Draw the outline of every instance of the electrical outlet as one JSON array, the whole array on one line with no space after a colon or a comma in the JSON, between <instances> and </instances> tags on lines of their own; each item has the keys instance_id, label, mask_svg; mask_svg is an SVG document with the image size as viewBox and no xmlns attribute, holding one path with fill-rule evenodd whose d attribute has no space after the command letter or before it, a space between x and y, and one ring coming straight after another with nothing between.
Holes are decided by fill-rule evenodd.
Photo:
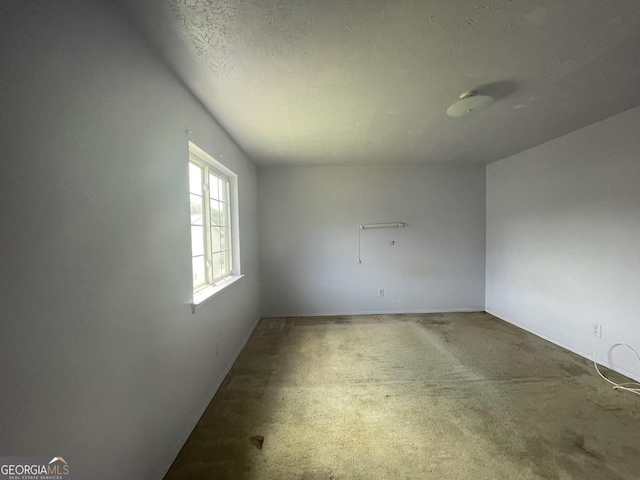
<instances>
[{"instance_id":1,"label":"electrical outlet","mask_svg":"<svg viewBox=\"0 0 640 480\"><path fill-rule=\"evenodd\" d=\"M598 323L594 323L592 326L592 335L598 337L598 338L602 338L602 324Z\"/></svg>"},{"instance_id":2,"label":"electrical outlet","mask_svg":"<svg viewBox=\"0 0 640 480\"><path fill-rule=\"evenodd\" d=\"M384 289L378 289L378 297L384 297Z\"/></svg>"}]
</instances>

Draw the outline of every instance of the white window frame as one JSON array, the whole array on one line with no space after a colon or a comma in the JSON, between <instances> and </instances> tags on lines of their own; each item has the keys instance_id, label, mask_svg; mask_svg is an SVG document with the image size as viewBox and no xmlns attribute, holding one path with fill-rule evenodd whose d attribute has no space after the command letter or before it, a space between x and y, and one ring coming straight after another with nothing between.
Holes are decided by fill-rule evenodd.
<instances>
[{"instance_id":1,"label":"white window frame","mask_svg":"<svg viewBox=\"0 0 640 480\"><path fill-rule=\"evenodd\" d=\"M191 283L193 290L192 310L195 314L196 308L223 291L227 287L243 277L240 270L238 191L238 176L203 150L193 143L189 141L189 160L188 165L192 163L203 169L201 192L203 199L203 226L204 236L205 282L193 288L193 278ZM228 205L229 253L231 258L230 263L231 269L222 276L215 278L212 271L211 226L209 191L208 182L210 173L228 182Z\"/></svg>"}]
</instances>

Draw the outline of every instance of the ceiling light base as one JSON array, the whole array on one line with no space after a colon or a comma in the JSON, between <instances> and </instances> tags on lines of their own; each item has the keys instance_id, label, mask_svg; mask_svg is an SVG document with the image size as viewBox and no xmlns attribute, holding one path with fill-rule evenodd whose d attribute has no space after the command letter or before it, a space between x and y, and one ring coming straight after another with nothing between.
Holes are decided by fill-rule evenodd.
<instances>
[{"instance_id":1,"label":"ceiling light base","mask_svg":"<svg viewBox=\"0 0 640 480\"><path fill-rule=\"evenodd\" d=\"M451 105L447 110L447 115L454 118L467 116L468 115L475 111L481 110L488 107L493 101L491 97L482 95L478 95L478 91L472 90L462 93L460 96L460 100Z\"/></svg>"}]
</instances>

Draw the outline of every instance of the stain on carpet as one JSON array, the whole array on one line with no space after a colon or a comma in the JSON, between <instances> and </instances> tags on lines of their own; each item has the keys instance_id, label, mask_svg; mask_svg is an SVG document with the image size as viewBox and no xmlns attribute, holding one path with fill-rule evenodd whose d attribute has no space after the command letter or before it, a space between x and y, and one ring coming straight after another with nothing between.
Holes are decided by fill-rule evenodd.
<instances>
[{"instance_id":1,"label":"stain on carpet","mask_svg":"<svg viewBox=\"0 0 640 480\"><path fill-rule=\"evenodd\" d=\"M249 439L251 444L255 446L258 450L262 450L264 441L264 436L254 436Z\"/></svg>"}]
</instances>

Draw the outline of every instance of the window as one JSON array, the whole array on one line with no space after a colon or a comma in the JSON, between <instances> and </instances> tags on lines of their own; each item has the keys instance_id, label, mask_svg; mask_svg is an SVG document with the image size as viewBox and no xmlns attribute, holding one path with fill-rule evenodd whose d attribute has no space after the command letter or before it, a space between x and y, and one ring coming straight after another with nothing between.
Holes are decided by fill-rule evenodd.
<instances>
[{"instance_id":1,"label":"window","mask_svg":"<svg viewBox=\"0 0 640 480\"><path fill-rule=\"evenodd\" d=\"M193 287L195 305L217 292L231 277L239 274L237 239L237 220L236 202L237 192L237 176L192 143L189 143L189 154L190 227L191 231Z\"/></svg>"}]
</instances>

